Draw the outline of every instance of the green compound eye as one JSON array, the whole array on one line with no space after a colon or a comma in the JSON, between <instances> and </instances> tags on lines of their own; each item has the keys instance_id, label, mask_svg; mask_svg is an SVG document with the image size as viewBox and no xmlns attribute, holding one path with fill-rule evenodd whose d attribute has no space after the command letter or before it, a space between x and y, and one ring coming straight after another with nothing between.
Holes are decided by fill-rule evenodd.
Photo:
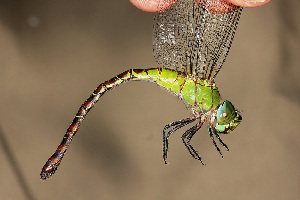
<instances>
[{"instance_id":1,"label":"green compound eye","mask_svg":"<svg viewBox=\"0 0 300 200\"><path fill-rule=\"evenodd\" d=\"M235 110L233 106L230 101L227 101L227 100L223 102L218 109L217 114L217 123L221 125L227 124L231 122L234 118L236 115L236 114Z\"/></svg>"},{"instance_id":2,"label":"green compound eye","mask_svg":"<svg viewBox=\"0 0 300 200\"><path fill-rule=\"evenodd\" d=\"M241 122L242 118L237 112L234 108L234 106L227 100L223 102L218 109L217 114L217 123L215 127L215 130L219 133L228 133L235 129L239 124Z\"/></svg>"}]
</instances>

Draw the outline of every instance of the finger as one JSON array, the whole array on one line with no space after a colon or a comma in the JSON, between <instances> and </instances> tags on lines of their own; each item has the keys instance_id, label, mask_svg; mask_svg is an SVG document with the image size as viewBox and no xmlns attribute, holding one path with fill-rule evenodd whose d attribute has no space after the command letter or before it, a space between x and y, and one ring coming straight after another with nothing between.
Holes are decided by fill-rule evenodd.
<instances>
[{"instance_id":1,"label":"finger","mask_svg":"<svg viewBox=\"0 0 300 200\"><path fill-rule=\"evenodd\" d=\"M168 9L174 4L178 1L176 0L130 0L130 2L138 8L144 11L149 12L156 12L163 11ZM238 6L250 8L264 5L272 1L273 0L218 0L212 3L213 4L226 4L226 2L228 2ZM196 0L197 2L201 4L206 3L202 0ZM231 11L229 10L231 9L226 7L228 7L228 4L225 8L224 12L226 12L225 10ZM218 10L217 8L217 13L222 11ZM214 7L216 6L212 6L210 7Z\"/></svg>"},{"instance_id":2,"label":"finger","mask_svg":"<svg viewBox=\"0 0 300 200\"><path fill-rule=\"evenodd\" d=\"M235 5L248 8L256 7L264 5L272 1L273 0L226 0L229 2Z\"/></svg>"},{"instance_id":3,"label":"finger","mask_svg":"<svg viewBox=\"0 0 300 200\"><path fill-rule=\"evenodd\" d=\"M178 1L176 0L130 0L130 2L138 8L144 11L149 12L156 12L163 11L168 9L174 4Z\"/></svg>"}]
</instances>

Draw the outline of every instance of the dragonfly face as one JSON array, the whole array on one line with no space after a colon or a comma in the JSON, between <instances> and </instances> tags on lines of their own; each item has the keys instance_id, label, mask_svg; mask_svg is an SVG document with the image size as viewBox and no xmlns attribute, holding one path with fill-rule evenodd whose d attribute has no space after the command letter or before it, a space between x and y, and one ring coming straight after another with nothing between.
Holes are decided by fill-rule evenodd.
<instances>
[{"instance_id":1,"label":"dragonfly face","mask_svg":"<svg viewBox=\"0 0 300 200\"><path fill-rule=\"evenodd\" d=\"M220 105L217 111L217 122L215 127L215 131L219 133L223 133L226 134L230 132L236 128L240 123L242 120L242 118L235 109L231 102L230 102L226 100Z\"/></svg>"}]
</instances>

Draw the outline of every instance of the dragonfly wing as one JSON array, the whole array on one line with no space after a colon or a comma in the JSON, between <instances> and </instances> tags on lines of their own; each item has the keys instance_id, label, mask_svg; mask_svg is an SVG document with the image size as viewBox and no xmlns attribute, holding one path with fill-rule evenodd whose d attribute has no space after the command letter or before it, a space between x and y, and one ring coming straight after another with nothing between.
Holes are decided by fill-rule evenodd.
<instances>
[{"instance_id":1,"label":"dragonfly wing","mask_svg":"<svg viewBox=\"0 0 300 200\"><path fill-rule=\"evenodd\" d=\"M201 1L189 0L178 0L169 10L157 13L154 18L153 41L154 56L157 62L160 66L189 74L195 74L204 79L214 79L218 72L221 68L226 58L230 48L238 22L242 8L237 7L231 4L226 3L222 0Z\"/></svg>"}]
</instances>

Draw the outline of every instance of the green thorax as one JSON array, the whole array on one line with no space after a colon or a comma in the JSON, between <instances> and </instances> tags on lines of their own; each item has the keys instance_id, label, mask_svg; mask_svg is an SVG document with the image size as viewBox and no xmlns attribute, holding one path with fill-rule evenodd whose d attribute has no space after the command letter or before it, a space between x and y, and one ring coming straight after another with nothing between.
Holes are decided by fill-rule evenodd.
<instances>
[{"instance_id":1,"label":"green thorax","mask_svg":"<svg viewBox=\"0 0 300 200\"><path fill-rule=\"evenodd\" d=\"M204 80L194 75L188 75L168 69L164 68L156 68L152 69L148 69L142 70L138 72L132 72L134 77L132 80L144 80L154 82L165 89L172 92L185 102L186 106L194 111L201 112L207 112L212 108L216 108L220 103L220 95L218 89L215 85L213 81Z\"/></svg>"}]
</instances>

